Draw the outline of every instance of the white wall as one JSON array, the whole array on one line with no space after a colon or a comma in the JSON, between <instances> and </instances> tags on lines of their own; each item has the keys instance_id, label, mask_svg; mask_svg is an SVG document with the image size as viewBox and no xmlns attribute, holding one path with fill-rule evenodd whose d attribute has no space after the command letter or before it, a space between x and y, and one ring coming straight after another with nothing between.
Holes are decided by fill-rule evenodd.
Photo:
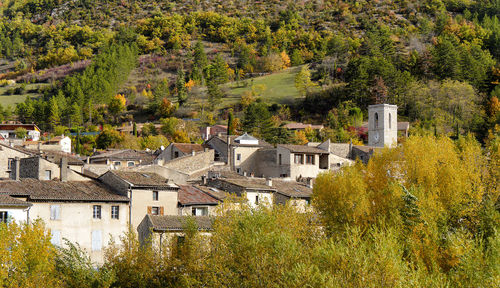
<instances>
[{"instance_id":1,"label":"white wall","mask_svg":"<svg viewBox=\"0 0 500 288\"><path fill-rule=\"evenodd\" d=\"M246 192L246 195L248 200L248 204L253 208L255 208L259 205L265 205L269 207L273 204L273 195L272 193L264 192ZM256 203L256 196L258 196L259 201L258 205Z\"/></svg>"},{"instance_id":2,"label":"white wall","mask_svg":"<svg viewBox=\"0 0 500 288\"><path fill-rule=\"evenodd\" d=\"M6 211L8 215L10 221L14 221L18 223L25 222L26 222L27 218L27 207L0 207L0 212L2 212Z\"/></svg>"}]
</instances>

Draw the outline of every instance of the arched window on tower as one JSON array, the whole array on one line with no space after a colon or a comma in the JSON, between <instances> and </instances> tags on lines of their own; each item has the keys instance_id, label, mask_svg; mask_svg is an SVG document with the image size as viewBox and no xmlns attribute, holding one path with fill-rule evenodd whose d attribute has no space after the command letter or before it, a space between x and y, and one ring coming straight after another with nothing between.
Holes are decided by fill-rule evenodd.
<instances>
[{"instance_id":1,"label":"arched window on tower","mask_svg":"<svg viewBox=\"0 0 500 288\"><path fill-rule=\"evenodd\" d=\"M392 121L392 116L390 112L389 114L389 118L388 116L389 122L389 126L388 124L389 129L391 129Z\"/></svg>"},{"instance_id":2,"label":"arched window on tower","mask_svg":"<svg viewBox=\"0 0 500 288\"><path fill-rule=\"evenodd\" d=\"M378 114L379 113L375 112L374 117L374 128L377 129L378 129L378 125L379 119Z\"/></svg>"}]
</instances>

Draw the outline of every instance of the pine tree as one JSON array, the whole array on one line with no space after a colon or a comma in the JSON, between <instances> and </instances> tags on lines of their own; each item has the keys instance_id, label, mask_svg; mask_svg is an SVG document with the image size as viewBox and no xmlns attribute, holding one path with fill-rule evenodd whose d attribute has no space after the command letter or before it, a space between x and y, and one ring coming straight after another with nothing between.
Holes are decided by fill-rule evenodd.
<instances>
[{"instance_id":1,"label":"pine tree","mask_svg":"<svg viewBox=\"0 0 500 288\"><path fill-rule=\"evenodd\" d=\"M223 96L223 92L220 88L216 81L210 80L209 80L207 84L208 96L208 100L210 105L213 110L218 105L219 105Z\"/></svg>"},{"instance_id":2,"label":"pine tree","mask_svg":"<svg viewBox=\"0 0 500 288\"><path fill-rule=\"evenodd\" d=\"M71 107L69 115L69 118L71 127L81 125L82 121L82 115L80 105L79 107L78 103L74 102Z\"/></svg>"},{"instance_id":3,"label":"pine tree","mask_svg":"<svg viewBox=\"0 0 500 288\"><path fill-rule=\"evenodd\" d=\"M220 54L218 54L215 59L214 63L209 66L208 71L209 80L219 85L228 82L228 78L229 79L227 70L228 66Z\"/></svg>"},{"instance_id":4,"label":"pine tree","mask_svg":"<svg viewBox=\"0 0 500 288\"><path fill-rule=\"evenodd\" d=\"M198 83L202 83L203 81L204 76L204 72L206 68L208 65L208 60L206 54L204 50L204 47L201 41L197 41L197 42L194 48L193 61L192 79Z\"/></svg>"},{"instance_id":5,"label":"pine tree","mask_svg":"<svg viewBox=\"0 0 500 288\"><path fill-rule=\"evenodd\" d=\"M183 105L187 100L187 93L185 85L185 74L183 69L182 67L178 70L176 83L177 95L178 101L180 105Z\"/></svg>"},{"instance_id":6,"label":"pine tree","mask_svg":"<svg viewBox=\"0 0 500 288\"><path fill-rule=\"evenodd\" d=\"M48 111L48 117L47 117L49 125L50 125L51 129L53 129L58 125L60 124L60 111L55 97L52 97L49 102Z\"/></svg>"}]
</instances>

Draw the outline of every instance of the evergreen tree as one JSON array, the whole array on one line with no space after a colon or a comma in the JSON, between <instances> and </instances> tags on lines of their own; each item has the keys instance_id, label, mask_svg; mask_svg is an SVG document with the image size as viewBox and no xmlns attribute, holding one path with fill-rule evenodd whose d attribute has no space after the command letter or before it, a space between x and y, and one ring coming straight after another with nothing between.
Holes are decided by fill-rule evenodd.
<instances>
[{"instance_id":1,"label":"evergreen tree","mask_svg":"<svg viewBox=\"0 0 500 288\"><path fill-rule=\"evenodd\" d=\"M208 96L208 101L212 109L213 109L217 108L215 107L220 104L224 94L217 83L213 80L209 80L207 84Z\"/></svg>"},{"instance_id":2,"label":"evergreen tree","mask_svg":"<svg viewBox=\"0 0 500 288\"><path fill-rule=\"evenodd\" d=\"M194 48L193 61L193 65L192 76L191 78L199 83L203 82L205 68L208 66L208 60L206 54L204 50L204 47L201 41L197 41L197 42Z\"/></svg>"},{"instance_id":3,"label":"evergreen tree","mask_svg":"<svg viewBox=\"0 0 500 288\"><path fill-rule=\"evenodd\" d=\"M80 105L79 107L78 103L74 102L71 106L69 118L71 127L81 125L82 121L82 115Z\"/></svg>"},{"instance_id":4,"label":"evergreen tree","mask_svg":"<svg viewBox=\"0 0 500 288\"><path fill-rule=\"evenodd\" d=\"M53 129L58 125L60 124L60 111L55 97L51 97L49 101L49 105L48 108L49 108L47 116L48 124L49 124L51 129Z\"/></svg>"},{"instance_id":5,"label":"evergreen tree","mask_svg":"<svg viewBox=\"0 0 500 288\"><path fill-rule=\"evenodd\" d=\"M185 86L185 74L183 68L181 67L182 68L178 69L176 84L177 94L178 101L180 105L183 105L187 100L187 90Z\"/></svg>"},{"instance_id":6,"label":"evergreen tree","mask_svg":"<svg viewBox=\"0 0 500 288\"><path fill-rule=\"evenodd\" d=\"M209 66L208 71L209 81L213 82L216 84L222 84L227 83L229 79L227 71L228 66L220 54L218 54L215 59L214 63Z\"/></svg>"}]
</instances>

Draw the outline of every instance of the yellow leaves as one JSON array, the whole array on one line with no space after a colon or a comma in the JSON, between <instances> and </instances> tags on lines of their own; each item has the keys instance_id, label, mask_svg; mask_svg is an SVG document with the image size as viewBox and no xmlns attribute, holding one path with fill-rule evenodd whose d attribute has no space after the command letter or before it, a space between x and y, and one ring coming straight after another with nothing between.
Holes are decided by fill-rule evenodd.
<instances>
[{"instance_id":1,"label":"yellow leaves","mask_svg":"<svg viewBox=\"0 0 500 288\"><path fill-rule=\"evenodd\" d=\"M186 87L188 92L191 91L192 87L194 87L195 83L195 81L191 79L189 81L185 83L185 87Z\"/></svg>"},{"instance_id":2,"label":"yellow leaves","mask_svg":"<svg viewBox=\"0 0 500 288\"><path fill-rule=\"evenodd\" d=\"M126 105L126 99L124 95L122 94L117 94L113 97L115 97L115 99L119 100L121 105L124 106Z\"/></svg>"},{"instance_id":3,"label":"yellow leaves","mask_svg":"<svg viewBox=\"0 0 500 288\"><path fill-rule=\"evenodd\" d=\"M293 132L295 133L294 134L292 140L293 143L299 145L304 145L308 143L309 142L304 131L297 130Z\"/></svg>"},{"instance_id":4,"label":"yellow leaves","mask_svg":"<svg viewBox=\"0 0 500 288\"><path fill-rule=\"evenodd\" d=\"M280 53L281 59L283 64L282 69L285 69L291 66L291 62L289 57L287 53L285 52L287 51L283 51Z\"/></svg>"}]
</instances>

